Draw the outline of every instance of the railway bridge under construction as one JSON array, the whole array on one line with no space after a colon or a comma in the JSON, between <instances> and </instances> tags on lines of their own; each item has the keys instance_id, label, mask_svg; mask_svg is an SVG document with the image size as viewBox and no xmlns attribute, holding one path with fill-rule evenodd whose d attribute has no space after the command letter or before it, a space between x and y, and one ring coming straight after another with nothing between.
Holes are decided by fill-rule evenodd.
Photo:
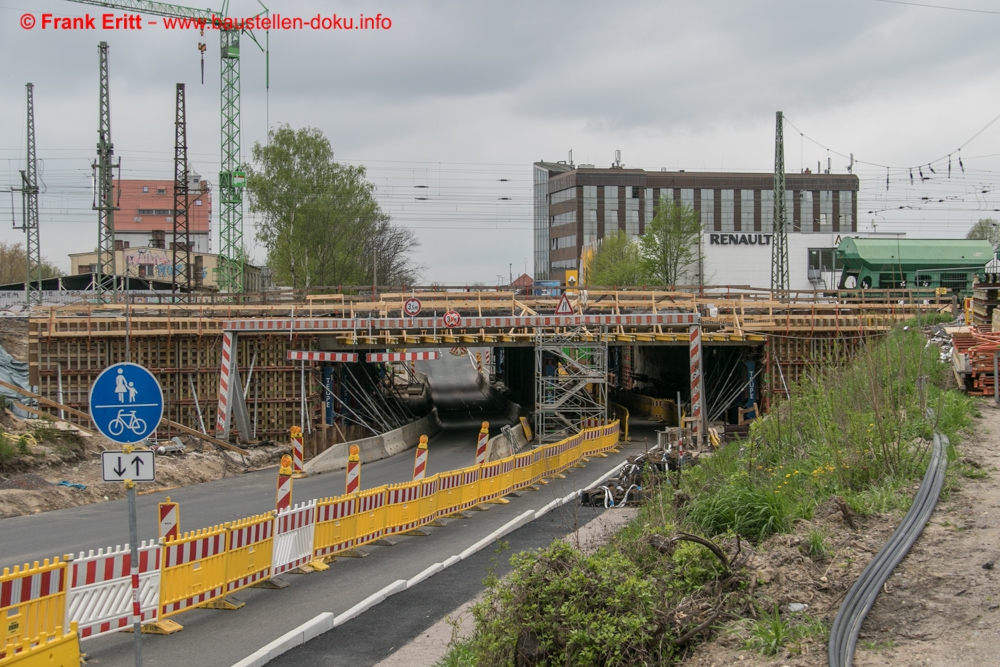
<instances>
[{"instance_id":1,"label":"railway bridge under construction","mask_svg":"<svg viewBox=\"0 0 1000 667\"><path fill-rule=\"evenodd\" d=\"M284 437L293 425L307 432L307 454L380 430L370 419L383 405L371 395L393 385L395 376L413 373L410 361L478 348L483 376L532 415L540 440L558 440L607 414L612 402L642 407L641 397L676 400L696 427L709 421L735 422L748 412L766 411L772 398L789 393L805 368L819 360L839 358L905 319L952 307L950 298L912 291L881 292L875 299L856 292L771 293L766 291L720 288L689 292L622 290L569 292L567 305L559 299L498 292L408 290L381 294L377 300L340 294L306 295L294 302L267 302L264 295L242 295L238 301L216 299L179 304L145 302L64 306L34 311L29 321L29 380L41 397L35 409L57 415L63 406L85 411L93 379L110 364L128 360L151 369L165 390L166 412L160 435L173 435L176 423L232 442Z\"/></svg>"}]
</instances>

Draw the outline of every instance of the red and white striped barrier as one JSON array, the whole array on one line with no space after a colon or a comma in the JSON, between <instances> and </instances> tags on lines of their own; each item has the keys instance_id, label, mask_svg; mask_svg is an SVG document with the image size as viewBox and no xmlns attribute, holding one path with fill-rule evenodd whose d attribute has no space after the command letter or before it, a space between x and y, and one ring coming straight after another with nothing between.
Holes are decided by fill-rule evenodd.
<instances>
[{"instance_id":1,"label":"red and white striped barrier","mask_svg":"<svg viewBox=\"0 0 1000 667\"><path fill-rule=\"evenodd\" d=\"M294 476L298 477L303 474L303 460L304 456L303 451L303 437L300 430L297 435L292 435L292 471Z\"/></svg>"},{"instance_id":2,"label":"red and white striped barrier","mask_svg":"<svg viewBox=\"0 0 1000 667\"><path fill-rule=\"evenodd\" d=\"M171 539L175 540L180 536L179 525L179 504L175 502L171 502L170 497L166 497L166 501L158 504L158 534L160 539L164 541Z\"/></svg>"},{"instance_id":3,"label":"red and white striped barrier","mask_svg":"<svg viewBox=\"0 0 1000 667\"><path fill-rule=\"evenodd\" d=\"M66 614L66 627L72 622L76 622L81 640L95 637L133 626L133 608L130 545L123 545L114 549L91 551L85 555L83 551L70 565L69 579L70 587L67 593ZM157 621L159 606L161 545L152 541L141 543L138 555L138 565L140 617L143 623Z\"/></svg>"},{"instance_id":4,"label":"red and white striped barrier","mask_svg":"<svg viewBox=\"0 0 1000 667\"><path fill-rule=\"evenodd\" d=\"M301 566L312 560L315 519L316 500L312 499L307 503L280 511L275 518L275 532L272 561L272 576L276 576Z\"/></svg>"},{"instance_id":5,"label":"red and white striped barrier","mask_svg":"<svg viewBox=\"0 0 1000 667\"><path fill-rule=\"evenodd\" d=\"M430 361L437 360L441 357L438 351L434 350L432 351L402 352L392 353L387 352L373 353L367 353L366 357L366 361L370 363L379 363L409 361Z\"/></svg>"},{"instance_id":6,"label":"red and white striped barrier","mask_svg":"<svg viewBox=\"0 0 1000 667\"><path fill-rule=\"evenodd\" d=\"M478 437L476 456L476 465L486 463L487 445L489 438L489 422L484 421Z\"/></svg>"},{"instance_id":7,"label":"red and white striped barrier","mask_svg":"<svg viewBox=\"0 0 1000 667\"><path fill-rule=\"evenodd\" d=\"M696 324L700 321L698 313L672 312L653 314L583 315L485 316L461 317L461 327L469 329L499 329L549 327L608 326L650 327L655 326L680 326ZM351 318L317 317L313 318L285 318L238 320L229 320L224 323L224 328L229 331L287 332L292 331L345 331L430 330L447 328L442 317L392 318Z\"/></svg>"},{"instance_id":8,"label":"red and white striped barrier","mask_svg":"<svg viewBox=\"0 0 1000 667\"><path fill-rule=\"evenodd\" d=\"M428 437L425 435L421 435L416 449L414 466L412 480L423 480L426 474L428 454Z\"/></svg>"},{"instance_id":9,"label":"red and white striped barrier","mask_svg":"<svg viewBox=\"0 0 1000 667\"><path fill-rule=\"evenodd\" d=\"M290 360L307 361L328 362L354 363L358 361L358 353L333 352L311 351L287 351L287 358Z\"/></svg>"},{"instance_id":10,"label":"red and white striped barrier","mask_svg":"<svg viewBox=\"0 0 1000 667\"><path fill-rule=\"evenodd\" d=\"M291 506L293 487L293 479L291 473L284 474L284 469L280 469L278 477L276 499L276 510L280 512L287 509Z\"/></svg>"},{"instance_id":11,"label":"red and white striped barrier","mask_svg":"<svg viewBox=\"0 0 1000 667\"><path fill-rule=\"evenodd\" d=\"M216 430L218 437L225 437L228 427L231 407L229 403L230 393L230 376L232 364L232 350L235 334L225 330L222 335L222 345L219 389Z\"/></svg>"},{"instance_id":12,"label":"red and white striped barrier","mask_svg":"<svg viewBox=\"0 0 1000 667\"><path fill-rule=\"evenodd\" d=\"M359 449L357 445L351 445L349 452L349 457L346 472L346 494L352 494L360 491L361 471L361 463L359 453Z\"/></svg>"},{"instance_id":13,"label":"red and white striped barrier","mask_svg":"<svg viewBox=\"0 0 1000 667\"><path fill-rule=\"evenodd\" d=\"M692 424L692 435L696 438L700 435L704 393L703 395L701 329L700 325L692 325L689 330L690 338L689 346L690 358L690 384L691 406L691 416L694 420Z\"/></svg>"}]
</instances>

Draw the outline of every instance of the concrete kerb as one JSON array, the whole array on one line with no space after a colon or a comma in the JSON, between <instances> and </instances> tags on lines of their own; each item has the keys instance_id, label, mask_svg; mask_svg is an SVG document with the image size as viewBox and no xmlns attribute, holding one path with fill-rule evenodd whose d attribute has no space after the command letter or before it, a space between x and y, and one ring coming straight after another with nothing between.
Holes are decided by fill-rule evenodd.
<instances>
[{"instance_id":1,"label":"concrete kerb","mask_svg":"<svg viewBox=\"0 0 1000 667\"><path fill-rule=\"evenodd\" d=\"M590 484L551 502L538 511L528 510L459 554L450 557L442 563L435 563L409 580L398 580L370 596L336 617L331 612L325 612L272 642L231 667L261 667L282 654L352 619L391 596L418 584L479 551L503 536L582 495L584 491L599 485L619 471L628 462L623 462Z\"/></svg>"},{"instance_id":2,"label":"concrete kerb","mask_svg":"<svg viewBox=\"0 0 1000 667\"><path fill-rule=\"evenodd\" d=\"M370 608L380 603L392 595L407 589L407 580L396 580L396 581L358 603L345 612L335 617L333 621L333 627L337 627L354 618Z\"/></svg>"},{"instance_id":3,"label":"concrete kerb","mask_svg":"<svg viewBox=\"0 0 1000 667\"><path fill-rule=\"evenodd\" d=\"M380 435L345 443L338 443L306 462L303 467L307 474L315 474L346 469L350 445L359 445L361 461L365 463L384 459L416 446L422 433L432 437L441 430L441 422L436 407L427 415L398 429Z\"/></svg>"},{"instance_id":4,"label":"concrete kerb","mask_svg":"<svg viewBox=\"0 0 1000 667\"><path fill-rule=\"evenodd\" d=\"M334 628L334 615L329 612L323 612L304 624L273 641L246 658L233 665L233 667L261 667L289 650L310 640Z\"/></svg>"}]
</instances>

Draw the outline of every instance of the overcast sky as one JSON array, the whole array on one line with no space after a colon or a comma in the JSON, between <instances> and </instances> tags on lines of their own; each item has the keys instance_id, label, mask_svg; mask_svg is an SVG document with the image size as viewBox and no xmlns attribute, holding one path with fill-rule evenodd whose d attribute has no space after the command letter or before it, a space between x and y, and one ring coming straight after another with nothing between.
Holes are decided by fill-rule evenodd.
<instances>
[{"instance_id":1,"label":"overcast sky","mask_svg":"<svg viewBox=\"0 0 1000 667\"><path fill-rule=\"evenodd\" d=\"M270 91L265 90L265 56L247 39L242 46L243 153L278 124L318 127L328 137L338 159L366 166L385 210L416 233L421 243L415 254L427 281L496 283L531 267L531 162L566 159L608 167L618 149L627 168L772 171L776 109L785 112L786 171L831 164L834 172L845 173L852 152L861 181L860 229L905 232L912 237L958 237L979 217L1000 217L994 183L1000 170L1000 123L987 127L1000 113L1000 0L933 0L937 8L874 0L764 0L473 2L337 2L269 0L271 12L291 17L384 15L392 27L377 31L270 31ZM110 42L113 141L125 178L172 178L174 85L187 83L189 147L194 168L210 181L218 181L220 121L218 35L146 25L140 30L55 31L41 28L42 14L98 17L109 10L58 0L0 0L0 225L0 241L23 241L23 232L11 230L10 194L24 166L24 83L35 83L36 133L44 193L41 201L42 255L68 271L68 254L97 246L96 213L91 211L91 163L96 155L99 40ZM230 16L252 15L260 7L254 0L231 0ZM200 81L199 41L207 42L204 86ZM25 12L37 19L33 30L20 27ZM254 243L250 253L261 262L266 253ZM253 222L247 216L246 239L253 244ZM219 248L216 204L213 247ZM19 222L20 194L13 205Z\"/></svg>"}]
</instances>

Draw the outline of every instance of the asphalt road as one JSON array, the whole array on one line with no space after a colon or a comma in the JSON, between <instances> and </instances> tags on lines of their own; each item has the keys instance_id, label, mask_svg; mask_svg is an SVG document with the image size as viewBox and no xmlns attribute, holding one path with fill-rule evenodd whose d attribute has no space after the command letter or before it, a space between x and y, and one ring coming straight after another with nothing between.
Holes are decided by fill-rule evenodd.
<instances>
[{"instance_id":1,"label":"asphalt road","mask_svg":"<svg viewBox=\"0 0 1000 667\"><path fill-rule=\"evenodd\" d=\"M173 636L143 636L145 666L229 666L323 612L342 613L397 579L411 579L429 566L447 560L529 509L536 510L576 489L584 488L628 455L644 448L643 438L655 440L650 426L633 428L633 444L609 459L595 458L583 468L573 468L564 480L554 479L539 492L527 493L505 505L492 505L487 512L470 512L468 518L445 519L445 527L426 529L428 536L394 536L395 546L368 546L361 549L369 558L338 558L326 572L306 575L282 575L289 585L285 590L245 589L235 596L247 604L238 611L193 610L174 617L185 629ZM413 637L448 611L476 594L492 550L489 546L483 552L431 578L411 591L422 598L394 597L332 633L341 638L347 627L370 639L371 648L354 656L350 665L372 664ZM0 521L0 562L8 564L128 541L125 502L117 501ZM483 418L499 425L500 419L477 390L468 360L446 354L436 367L426 367L446 429L430 442L430 472L469 465L474 457L476 433ZM188 530L246 516L273 508L275 471L263 471L171 491L170 496L181 504L182 528ZM572 503L545 515L538 526L522 528L505 539L524 548L543 544L592 518L594 512ZM134 666L131 635L119 633L83 642L89 664L116 667ZM405 452L395 457L363 466L363 487L409 480L413 452ZM300 500L342 493L344 481L342 472L297 481L294 496ZM289 665L343 664L340 649L323 658L325 635L303 649L314 652ZM140 497L140 535L155 536L155 505L165 493ZM455 577L474 581L455 585Z\"/></svg>"},{"instance_id":2,"label":"asphalt road","mask_svg":"<svg viewBox=\"0 0 1000 667\"><path fill-rule=\"evenodd\" d=\"M123 499L56 511L0 520L0 566L13 566L71 553L128 543L127 501ZM444 350L443 358L417 367L429 375L433 397L444 425L441 432L429 440L428 474L469 466L475 463L476 440L483 420L490 421L492 434L510 422L487 403L475 383L475 373L467 357L456 357ZM180 505L181 531L188 531L236 520L273 509L277 470L268 469L182 488L139 496L137 500L138 531L141 540L157 538L157 504L169 496ZM389 459L365 464L362 468L362 488L371 488L386 484L406 482L412 478L413 452L407 451ZM344 494L345 480L343 470L294 481L293 501L300 501Z\"/></svg>"}]
</instances>

